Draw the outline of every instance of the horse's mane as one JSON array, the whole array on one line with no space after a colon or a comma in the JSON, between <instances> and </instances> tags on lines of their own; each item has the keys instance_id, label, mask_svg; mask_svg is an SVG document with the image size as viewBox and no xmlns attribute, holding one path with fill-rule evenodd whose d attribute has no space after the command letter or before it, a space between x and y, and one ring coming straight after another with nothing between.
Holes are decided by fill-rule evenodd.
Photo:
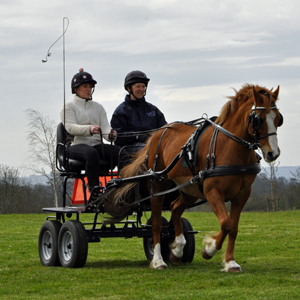
<instances>
[{"instance_id":1,"label":"horse's mane","mask_svg":"<svg viewBox=\"0 0 300 300\"><path fill-rule=\"evenodd\" d=\"M230 113L235 113L242 104L248 102L249 100L249 106L253 106L253 101L251 100L253 96L253 88L258 92L263 91L270 95L271 94L272 96L272 90L273 89L269 90L267 88L256 85L248 84L246 84L242 86L242 88L238 91L236 91L233 87L232 89L237 93L233 96L227 96L226 98L230 99L222 108L220 114L216 120L215 122L218 124L222 124ZM263 99L265 107L271 107L271 103L266 95L265 97L264 95Z\"/></svg>"}]
</instances>

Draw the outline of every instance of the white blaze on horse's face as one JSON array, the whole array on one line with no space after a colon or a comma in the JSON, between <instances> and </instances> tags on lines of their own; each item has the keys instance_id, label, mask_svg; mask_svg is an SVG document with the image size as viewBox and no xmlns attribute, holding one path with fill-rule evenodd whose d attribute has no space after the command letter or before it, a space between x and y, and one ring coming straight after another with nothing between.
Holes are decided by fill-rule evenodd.
<instances>
[{"instance_id":1,"label":"white blaze on horse's face","mask_svg":"<svg viewBox=\"0 0 300 300\"><path fill-rule=\"evenodd\" d=\"M275 160L279 157L280 153L280 150L278 146L278 142L277 135L271 135L267 137L268 141L268 144L263 146L262 149L263 155L266 162L269 163ZM274 124L274 119L275 121L276 114L274 110L270 110L270 111L266 116L266 121L268 129L268 133L271 133L276 132L276 128Z\"/></svg>"}]
</instances>

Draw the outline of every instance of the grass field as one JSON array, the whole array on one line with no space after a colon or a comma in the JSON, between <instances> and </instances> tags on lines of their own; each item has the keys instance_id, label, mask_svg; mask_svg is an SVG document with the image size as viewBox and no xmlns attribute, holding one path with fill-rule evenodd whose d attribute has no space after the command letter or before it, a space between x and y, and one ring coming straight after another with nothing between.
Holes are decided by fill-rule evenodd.
<instances>
[{"instance_id":1,"label":"grass field","mask_svg":"<svg viewBox=\"0 0 300 300\"><path fill-rule=\"evenodd\" d=\"M70 269L59 267L43 267L40 262L38 252L38 237L40 228L47 216L43 214L31 215L0 215L0 299L107 299L111 300L122 299L278 299L300 299L300 211L271 213L243 213L241 217L240 228L235 250L235 258L237 263L241 265L243 272L236 274L222 273L222 250L210 261L203 260L201 254L203 237L207 234L218 231L218 221L212 213L185 213L184 215L191 223L195 230L201 230L196 236L196 251L194 261L190 264L185 264L175 267L170 264L168 270L151 270L144 254L142 239L136 238L129 239L119 238L102 239L100 243L89 243L89 253L86 265L81 269ZM168 218L170 214L164 214Z\"/></svg>"}]
</instances>

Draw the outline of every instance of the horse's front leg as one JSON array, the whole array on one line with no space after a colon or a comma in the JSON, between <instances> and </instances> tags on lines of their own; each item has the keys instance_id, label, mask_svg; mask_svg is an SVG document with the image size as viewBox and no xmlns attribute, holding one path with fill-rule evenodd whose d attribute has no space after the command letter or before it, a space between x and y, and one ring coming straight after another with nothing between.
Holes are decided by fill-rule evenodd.
<instances>
[{"instance_id":1,"label":"horse's front leg","mask_svg":"<svg viewBox=\"0 0 300 300\"><path fill-rule=\"evenodd\" d=\"M237 237L238 231L238 227L240 216L240 214L248 198L249 197L245 197L245 199L241 200L237 203L232 203L231 206L230 214L230 218L232 221L232 228L230 232L228 234L228 243L225 255L224 262L223 261L224 269L221 271L230 272L242 272L242 270L241 266L236 263L234 258L234 254L235 242Z\"/></svg>"},{"instance_id":2,"label":"horse's front leg","mask_svg":"<svg viewBox=\"0 0 300 300\"><path fill-rule=\"evenodd\" d=\"M151 214L152 224L153 241L154 253L153 258L150 264L150 268L157 269L167 269L168 267L166 263L163 260L161 253L161 245L160 240L162 224L162 220L161 218L163 201L164 197L162 196L158 196L160 197L153 197L151 200L151 204L152 216Z\"/></svg>"},{"instance_id":3,"label":"horse's front leg","mask_svg":"<svg viewBox=\"0 0 300 300\"><path fill-rule=\"evenodd\" d=\"M196 200L195 198L190 196L181 194L172 204L172 218L174 226L175 232L175 237L174 241L171 246L170 261L173 265L178 265L180 262L183 255L183 249L186 243L186 240L183 233L182 225L181 221L181 217L185 209L191 206Z\"/></svg>"},{"instance_id":4,"label":"horse's front leg","mask_svg":"<svg viewBox=\"0 0 300 300\"><path fill-rule=\"evenodd\" d=\"M202 257L205 259L211 259L222 247L224 241L227 235L232 229L232 222L228 215L223 197L221 193L215 188L207 193L207 199L210 206L212 210L215 214L219 220L221 228L220 232L217 235L206 237L203 242L205 246L202 252Z\"/></svg>"}]
</instances>

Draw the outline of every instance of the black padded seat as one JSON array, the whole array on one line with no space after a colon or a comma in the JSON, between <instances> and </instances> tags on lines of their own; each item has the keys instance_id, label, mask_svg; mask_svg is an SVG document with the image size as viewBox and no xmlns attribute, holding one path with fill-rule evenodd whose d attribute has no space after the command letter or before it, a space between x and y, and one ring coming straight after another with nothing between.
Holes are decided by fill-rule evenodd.
<instances>
[{"instance_id":1,"label":"black padded seat","mask_svg":"<svg viewBox=\"0 0 300 300\"><path fill-rule=\"evenodd\" d=\"M81 173L84 169L85 171L85 162L83 161L68 158L68 152L67 150L73 139L73 136L68 133L65 129L63 123L59 123L57 127L57 149L56 153L58 162L58 170L64 172L68 172ZM110 166L109 167L109 162L104 160L100 160L101 171L102 171L100 175L103 173L105 175L109 172Z\"/></svg>"},{"instance_id":2,"label":"black padded seat","mask_svg":"<svg viewBox=\"0 0 300 300\"><path fill-rule=\"evenodd\" d=\"M68 158L68 149L74 137L67 132L63 124L64 123L59 123L57 127L57 136L56 159L56 167L60 173L60 177L64 177L63 188L63 206L66 206L66 196L67 180L70 178L81 179L82 183L84 185L84 189L85 204L87 204L86 193L85 194L86 187L84 179L86 177L85 170L85 162L83 161ZM99 176L108 176L110 168L110 163L104 160L100 160L100 166L101 171Z\"/></svg>"}]
</instances>

